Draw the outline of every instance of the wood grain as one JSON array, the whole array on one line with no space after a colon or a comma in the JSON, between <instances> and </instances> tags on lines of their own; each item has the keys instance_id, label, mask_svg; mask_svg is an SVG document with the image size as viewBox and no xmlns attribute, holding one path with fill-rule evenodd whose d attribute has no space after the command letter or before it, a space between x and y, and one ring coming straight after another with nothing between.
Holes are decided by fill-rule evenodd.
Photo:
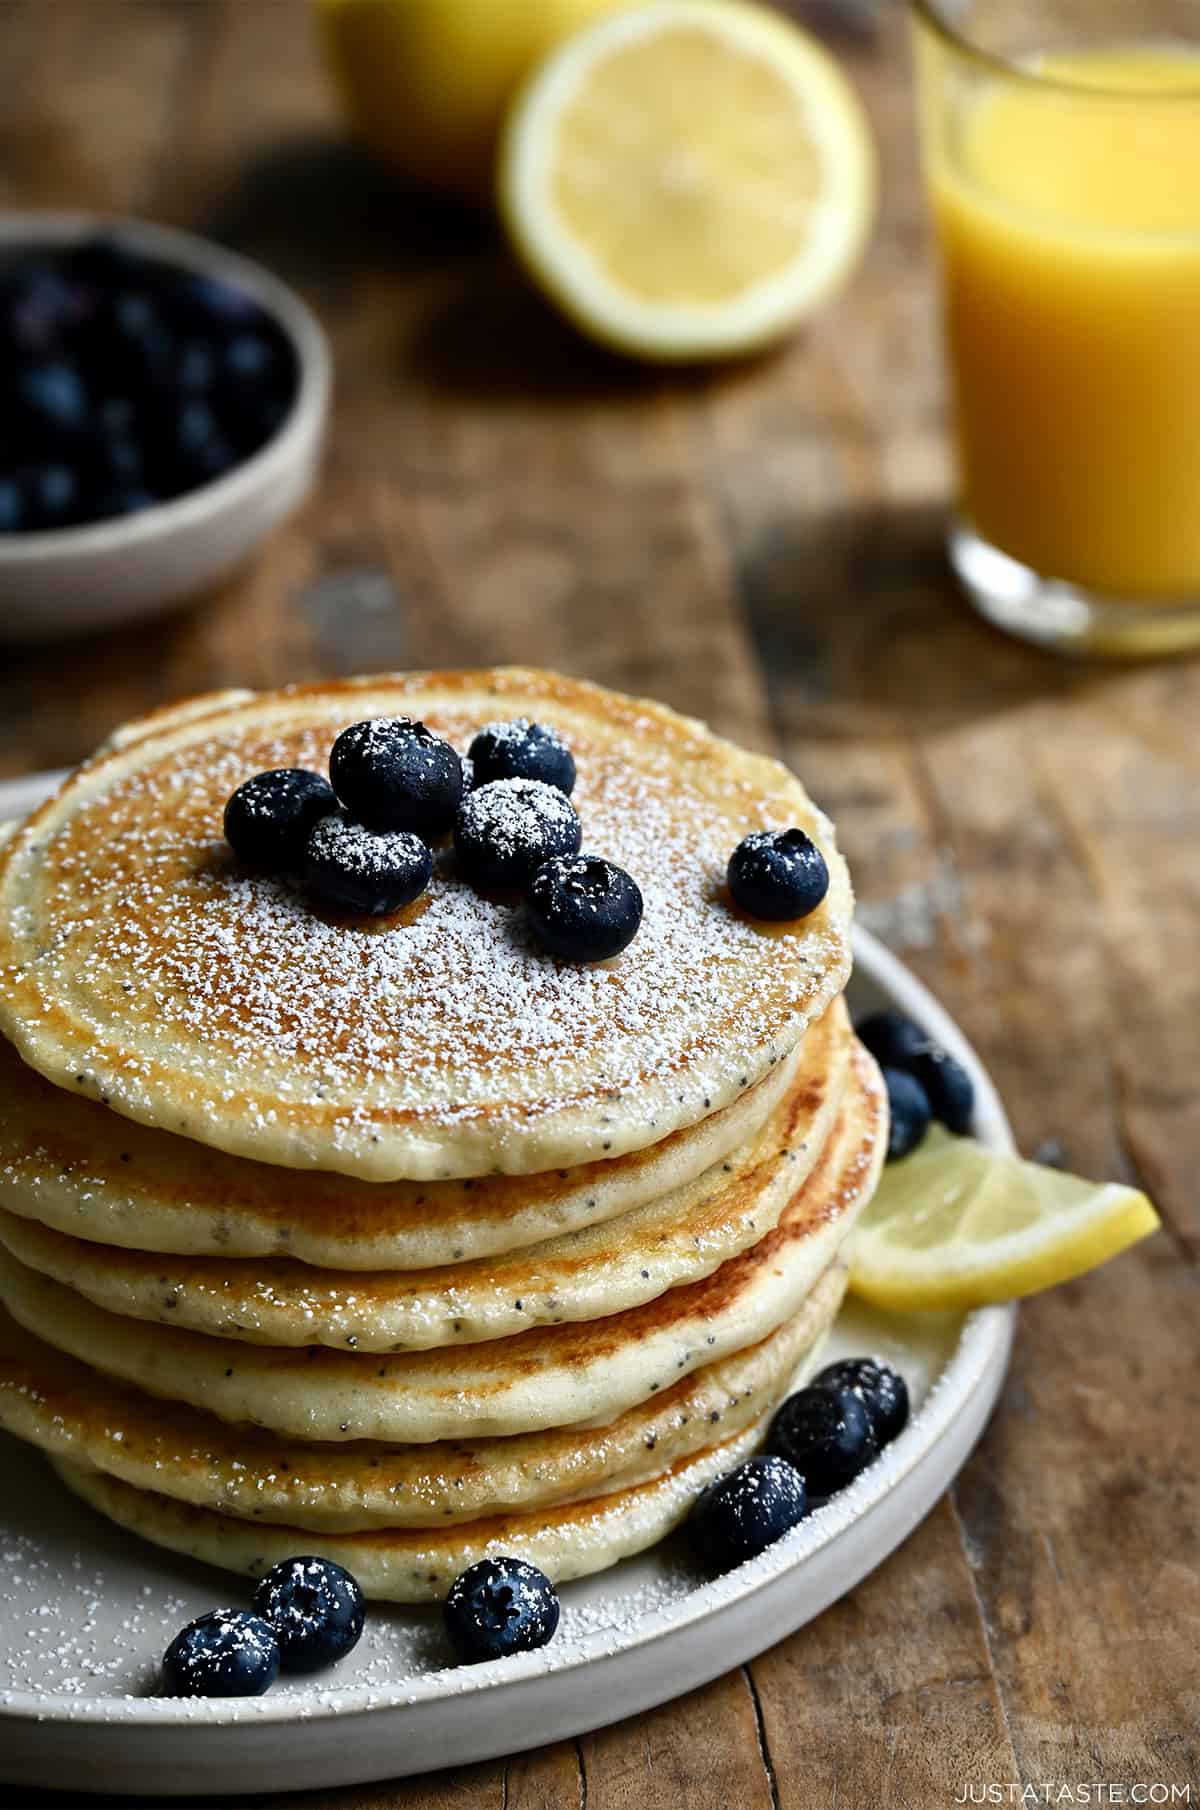
<instances>
[{"instance_id":1,"label":"wood grain","mask_svg":"<svg viewBox=\"0 0 1200 1810\"><path fill-rule=\"evenodd\" d=\"M1098 671L1005 642L969 615L950 586L938 545L948 486L933 284L911 133L904 22L897 7L837 46L869 107L882 151L885 210L866 263L848 293L784 351L732 372L645 373L585 346L530 293L489 226L403 195L341 139L301 0L6 0L0 7L0 197L5 205L129 207L213 234L269 261L313 302L335 343L339 393L321 493L230 584L163 625L0 662L0 771L11 773L78 759L118 720L182 692L400 665L534 659L667 699L751 743L782 748L837 819L868 921L937 989L993 1066L1021 1141L1097 1174L1141 1179L1159 1199L1169 1229L1116 1266L1027 1307L1001 1408L954 1490L896 1556L809 1629L691 1698L577 1741L416 1781L275 1799L298 1810L857 1810L948 1805L968 1783L1164 1780L1200 1791L1200 1555L1197 1551L1200 1167L1200 663ZM46 1804L84 1801L69 1780Z\"/></svg>"}]
</instances>

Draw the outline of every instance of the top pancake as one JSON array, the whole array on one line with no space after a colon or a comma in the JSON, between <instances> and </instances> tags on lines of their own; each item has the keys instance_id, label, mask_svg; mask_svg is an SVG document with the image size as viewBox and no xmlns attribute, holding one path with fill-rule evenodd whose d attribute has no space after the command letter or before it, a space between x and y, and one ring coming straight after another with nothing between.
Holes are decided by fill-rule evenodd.
<instances>
[{"instance_id":1,"label":"top pancake","mask_svg":"<svg viewBox=\"0 0 1200 1810\"><path fill-rule=\"evenodd\" d=\"M372 1181L536 1172L641 1150L727 1106L791 1050L848 978L851 890L828 823L785 768L737 749L663 707L536 671L415 674L289 689L187 715L167 713L84 765L14 835L0 856L0 1025L26 1061L50 1079L144 1123L278 1166L326 1168ZM575 753L584 847L629 869L647 904L640 935L614 962L583 967L553 961L532 946L519 910L475 895L442 854L427 898L387 928L328 922L288 885L245 874L222 841L222 807L235 786L258 770L291 764L322 769L340 729L366 716L417 715L463 750L484 722L526 715L555 725ZM828 899L802 922L764 927L739 915L723 888L728 854L751 828L800 826L820 844L832 875Z\"/></svg>"}]
</instances>

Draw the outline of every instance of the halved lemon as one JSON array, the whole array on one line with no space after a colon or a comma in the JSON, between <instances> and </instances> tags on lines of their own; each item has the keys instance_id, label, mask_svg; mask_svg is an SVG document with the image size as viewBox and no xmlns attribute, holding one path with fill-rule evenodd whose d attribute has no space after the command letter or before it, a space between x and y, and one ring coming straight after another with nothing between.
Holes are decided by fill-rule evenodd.
<instances>
[{"instance_id":1,"label":"halved lemon","mask_svg":"<svg viewBox=\"0 0 1200 1810\"><path fill-rule=\"evenodd\" d=\"M1157 1229L1161 1221L1145 1194L1117 1183L1099 1184L988 1149L935 1128L912 1155L890 1166L857 1228L851 1254L850 1289L869 1301L888 1310L965 1309L1033 1294L1093 1269Z\"/></svg>"},{"instance_id":2,"label":"halved lemon","mask_svg":"<svg viewBox=\"0 0 1200 1810\"><path fill-rule=\"evenodd\" d=\"M544 290L591 336L635 356L683 360L748 352L782 334L841 285L861 252L875 212L875 168L871 138L859 102L835 63L808 33L747 0L651 0L600 19L557 47L517 96L502 137L498 183L502 211L518 253Z\"/></svg>"}]
</instances>

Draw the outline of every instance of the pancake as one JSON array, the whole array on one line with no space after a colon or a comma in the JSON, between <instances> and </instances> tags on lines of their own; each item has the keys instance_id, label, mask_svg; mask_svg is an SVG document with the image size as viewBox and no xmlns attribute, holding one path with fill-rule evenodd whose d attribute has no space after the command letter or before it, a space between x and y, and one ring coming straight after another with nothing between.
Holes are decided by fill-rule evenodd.
<instances>
[{"instance_id":1,"label":"pancake","mask_svg":"<svg viewBox=\"0 0 1200 1810\"><path fill-rule=\"evenodd\" d=\"M750 1456L765 1434L766 1417L723 1443L699 1453L656 1479L585 1501L439 1528L320 1534L274 1523L248 1523L135 1488L104 1473L59 1458L50 1461L68 1488L109 1519L159 1546L245 1576L258 1577L278 1561L303 1553L329 1558L351 1570L370 1599L410 1603L442 1601L453 1578L478 1560L496 1552L524 1558L559 1583L599 1571L658 1542L682 1522L705 1484Z\"/></svg>"},{"instance_id":2,"label":"pancake","mask_svg":"<svg viewBox=\"0 0 1200 1810\"><path fill-rule=\"evenodd\" d=\"M502 1435L609 1419L697 1369L757 1342L794 1313L841 1247L874 1189L886 1140L886 1096L872 1058L855 1044L850 1087L818 1163L770 1233L709 1276L622 1314L582 1324L545 1327L485 1343L384 1356L323 1349L274 1350L113 1315L4 1254L0 1258L0 1297L18 1322L47 1343L149 1393L189 1403L228 1421L246 1421L298 1439L410 1442Z\"/></svg>"},{"instance_id":3,"label":"pancake","mask_svg":"<svg viewBox=\"0 0 1200 1810\"><path fill-rule=\"evenodd\" d=\"M0 1243L25 1266L58 1280L110 1312L208 1334L279 1347L323 1345L341 1349L382 1352L478 1342L522 1333L532 1326L594 1320L627 1310L707 1275L772 1230L787 1203L817 1161L846 1088L852 1035L839 1000L825 1017L836 1017L839 1033L818 1038L828 1053L819 1079L807 1078L782 1101L753 1140L685 1187L619 1218L502 1257L408 1272L327 1272L285 1258L240 1262L223 1257L171 1258L87 1242L0 1211Z\"/></svg>"},{"instance_id":4,"label":"pancake","mask_svg":"<svg viewBox=\"0 0 1200 1810\"><path fill-rule=\"evenodd\" d=\"M741 751L664 707L532 670L475 673L418 674L299 687L127 729L123 744L86 762L19 828L0 854L0 1026L25 1061L57 1085L137 1121L269 1164L334 1170L372 1181L535 1173L641 1150L727 1106L790 1052L847 981L851 889L828 822L782 765ZM535 948L520 910L475 895L443 852L427 897L386 926L329 922L287 885L243 872L221 839L223 803L240 782L265 767L324 767L336 733L357 718L417 715L462 748L487 720L528 715L558 727L575 754L585 847L620 863L638 880L647 905L640 933L619 958L591 966L556 962ZM826 900L800 923L762 926L733 909L723 885L728 854L750 829L800 826L822 847L832 878Z\"/></svg>"},{"instance_id":5,"label":"pancake","mask_svg":"<svg viewBox=\"0 0 1200 1810\"><path fill-rule=\"evenodd\" d=\"M32 1338L0 1311L0 1427L59 1457L89 1465L136 1487L248 1520L278 1521L294 1527L327 1532L454 1524L505 1511L551 1506L639 1483L757 1421L812 1372L844 1293L846 1269L837 1262L826 1271L796 1314L759 1344L702 1369L601 1427L564 1429L491 1440L399 1447L360 1442L336 1445L288 1443L252 1427L224 1425L204 1413L124 1387Z\"/></svg>"},{"instance_id":6,"label":"pancake","mask_svg":"<svg viewBox=\"0 0 1200 1810\"><path fill-rule=\"evenodd\" d=\"M642 1151L528 1177L490 1176L467 1181L371 1183L323 1171L280 1170L132 1123L97 1103L78 1098L67 1112L62 1092L25 1064L0 1038L0 1209L79 1238L146 1252L234 1259L285 1256L325 1269L420 1269L494 1256L604 1222L684 1188L755 1135L789 1087L823 1094L845 1018L836 1004L806 1035L800 1047L728 1107Z\"/></svg>"}]
</instances>

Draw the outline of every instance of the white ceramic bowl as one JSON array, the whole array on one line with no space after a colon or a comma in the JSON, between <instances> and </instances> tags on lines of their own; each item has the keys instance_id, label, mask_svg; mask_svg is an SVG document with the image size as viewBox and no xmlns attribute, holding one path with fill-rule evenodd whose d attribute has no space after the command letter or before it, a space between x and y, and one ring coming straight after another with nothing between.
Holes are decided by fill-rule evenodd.
<instances>
[{"instance_id":1,"label":"white ceramic bowl","mask_svg":"<svg viewBox=\"0 0 1200 1810\"><path fill-rule=\"evenodd\" d=\"M310 490L316 473L329 405L332 366L326 336L308 307L289 288L263 268L209 241L164 227L128 219L56 212L0 215L0 264L20 250L64 246L99 232L109 232L154 257L200 275L228 281L251 295L278 323L292 344L298 361L298 393L285 419L266 445L227 474L184 495L123 518L59 530L0 536L0 640L44 641L148 616L183 602L236 567Z\"/></svg>"}]
</instances>

